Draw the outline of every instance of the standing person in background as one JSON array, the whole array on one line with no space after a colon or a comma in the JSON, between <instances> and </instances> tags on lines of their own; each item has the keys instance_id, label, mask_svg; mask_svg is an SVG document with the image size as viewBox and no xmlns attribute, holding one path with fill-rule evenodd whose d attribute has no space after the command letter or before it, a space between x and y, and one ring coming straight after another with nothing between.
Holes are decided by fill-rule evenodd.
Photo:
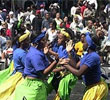
<instances>
[{"instance_id":1,"label":"standing person in background","mask_svg":"<svg viewBox=\"0 0 110 100\"><path fill-rule=\"evenodd\" d=\"M56 39L57 35L56 22L54 19L52 22L51 21L49 26L51 27L47 30L46 35L46 37L49 42L50 43L51 43Z\"/></svg>"},{"instance_id":2,"label":"standing person in background","mask_svg":"<svg viewBox=\"0 0 110 100\"><path fill-rule=\"evenodd\" d=\"M59 3L53 3L55 4L50 4L49 9L50 9L50 13L52 14L50 14L52 18L55 18L56 17L56 13L59 12L60 12L60 8L58 4Z\"/></svg>"},{"instance_id":3,"label":"standing person in background","mask_svg":"<svg viewBox=\"0 0 110 100\"><path fill-rule=\"evenodd\" d=\"M14 12L12 11L10 11L9 14L9 21L10 29L12 29L14 22L17 20L14 16Z\"/></svg>"},{"instance_id":4,"label":"standing person in background","mask_svg":"<svg viewBox=\"0 0 110 100\"><path fill-rule=\"evenodd\" d=\"M44 30L42 29L46 29L46 30L50 28L50 23L52 22L52 18L50 17L50 13L46 13L45 16L44 20L42 22L42 28L40 29Z\"/></svg>"},{"instance_id":5,"label":"standing person in background","mask_svg":"<svg viewBox=\"0 0 110 100\"><path fill-rule=\"evenodd\" d=\"M95 5L95 10L97 10L98 6L97 0L86 0L90 5L94 3Z\"/></svg>"},{"instance_id":6,"label":"standing person in background","mask_svg":"<svg viewBox=\"0 0 110 100\"><path fill-rule=\"evenodd\" d=\"M42 20L43 20L41 16L40 10L37 10L36 13L36 15L32 22L33 32L34 30L36 34L36 32L39 33L41 32Z\"/></svg>"},{"instance_id":7,"label":"standing person in background","mask_svg":"<svg viewBox=\"0 0 110 100\"><path fill-rule=\"evenodd\" d=\"M94 13L92 9L91 5L88 4L86 9L85 9L83 14L84 26L88 25L87 24L87 21L90 20L92 20L93 16L94 18Z\"/></svg>"},{"instance_id":8,"label":"standing person in background","mask_svg":"<svg viewBox=\"0 0 110 100\"><path fill-rule=\"evenodd\" d=\"M82 17L83 17L84 10L87 8L88 2L86 1L84 2L83 3L81 7L80 6Z\"/></svg>"},{"instance_id":9,"label":"standing person in background","mask_svg":"<svg viewBox=\"0 0 110 100\"><path fill-rule=\"evenodd\" d=\"M7 12L7 10L5 9L3 9L1 15L4 21L6 20Z\"/></svg>"},{"instance_id":10,"label":"standing person in background","mask_svg":"<svg viewBox=\"0 0 110 100\"><path fill-rule=\"evenodd\" d=\"M46 14L47 13L49 12L45 9L45 5L43 4L41 4L40 7L41 17L44 18Z\"/></svg>"}]
</instances>

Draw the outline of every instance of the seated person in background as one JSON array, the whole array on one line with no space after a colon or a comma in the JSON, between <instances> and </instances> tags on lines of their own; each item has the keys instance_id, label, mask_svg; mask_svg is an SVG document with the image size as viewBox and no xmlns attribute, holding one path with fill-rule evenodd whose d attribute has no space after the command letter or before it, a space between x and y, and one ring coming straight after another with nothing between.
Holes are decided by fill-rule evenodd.
<instances>
[{"instance_id":1,"label":"seated person in background","mask_svg":"<svg viewBox=\"0 0 110 100\"><path fill-rule=\"evenodd\" d=\"M80 39L80 41L76 43L74 48L76 52L76 53L80 58L83 54L83 45L85 37L85 34L81 34Z\"/></svg>"}]
</instances>

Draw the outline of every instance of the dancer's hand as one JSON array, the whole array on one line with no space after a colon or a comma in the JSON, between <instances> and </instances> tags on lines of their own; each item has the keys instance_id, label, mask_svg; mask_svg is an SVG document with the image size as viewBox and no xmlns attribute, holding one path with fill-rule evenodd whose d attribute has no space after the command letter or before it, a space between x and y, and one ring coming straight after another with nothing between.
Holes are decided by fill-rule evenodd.
<instances>
[{"instance_id":1,"label":"dancer's hand","mask_svg":"<svg viewBox=\"0 0 110 100\"><path fill-rule=\"evenodd\" d=\"M46 46L44 49L44 54L47 54L49 50L50 49Z\"/></svg>"},{"instance_id":2,"label":"dancer's hand","mask_svg":"<svg viewBox=\"0 0 110 100\"><path fill-rule=\"evenodd\" d=\"M67 52L71 52L71 51L73 48L74 47L73 42L71 39L70 41L66 43L66 48Z\"/></svg>"},{"instance_id":3,"label":"dancer's hand","mask_svg":"<svg viewBox=\"0 0 110 100\"><path fill-rule=\"evenodd\" d=\"M60 60L59 58L59 63L57 64L63 65L68 64L70 60L69 58L67 59L61 58Z\"/></svg>"}]
</instances>

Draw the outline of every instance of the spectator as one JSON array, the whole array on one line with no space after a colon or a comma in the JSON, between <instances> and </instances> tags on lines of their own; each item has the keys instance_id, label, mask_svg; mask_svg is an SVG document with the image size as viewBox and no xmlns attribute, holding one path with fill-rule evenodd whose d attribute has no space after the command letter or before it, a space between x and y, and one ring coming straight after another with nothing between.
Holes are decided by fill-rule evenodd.
<instances>
[{"instance_id":1,"label":"spectator","mask_svg":"<svg viewBox=\"0 0 110 100\"><path fill-rule=\"evenodd\" d=\"M45 5L43 4L41 4L40 7L41 17L44 18L46 14L47 13L49 12L45 9Z\"/></svg>"},{"instance_id":2,"label":"spectator","mask_svg":"<svg viewBox=\"0 0 110 100\"><path fill-rule=\"evenodd\" d=\"M11 40L12 35L11 30L8 28L8 24L5 22L3 22L2 25L2 27L6 29L6 36L10 38Z\"/></svg>"},{"instance_id":3,"label":"spectator","mask_svg":"<svg viewBox=\"0 0 110 100\"><path fill-rule=\"evenodd\" d=\"M12 59L13 52L12 45L12 41L11 40L7 40L6 45L6 47L3 51L2 56L2 60L6 59L5 60L6 64L6 67L8 67Z\"/></svg>"},{"instance_id":4,"label":"spectator","mask_svg":"<svg viewBox=\"0 0 110 100\"><path fill-rule=\"evenodd\" d=\"M7 12L6 8L5 10L4 8L1 13L1 15L4 21L6 20Z\"/></svg>"},{"instance_id":5,"label":"spectator","mask_svg":"<svg viewBox=\"0 0 110 100\"><path fill-rule=\"evenodd\" d=\"M14 13L15 12L11 11L9 13L9 23L10 27L9 25L10 29L11 31L13 26L13 25L16 20L18 20L14 17Z\"/></svg>"},{"instance_id":6,"label":"spectator","mask_svg":"<svg viewBox=\"0 0 110 100\"><path fill-rule=\"evenodd\" d=\"M54 41L54 40L57 36L56 23L56 21L54 19L50 24L50 28L48 29L46 33L46 37L49 42L50 43Z\"/></svg>"},{"instance_id":7,"label":"spectator","mask_svg":"<svg viewBox=\"0 0 110 100\"><path fill-rule=\"evenodd\" d=\"M86 25L87 21L93 19L94 17L94 11L93 13L91 5L88 4L87 8L85 9L83 14L84 20L85 20L84 25Z\"/></svg>"},{"instance_id":8,"label":"spectator","mask_svg":"<svg viewBox=\"0 0 110 100\"><path fill-rule=\"evenodd\" d=\"M61 28L65 28L65 29L70 27L70 22L69 24L68 17L66 15L60 25L60 26L59 30Z\"/></svg>"},{"instance_id":9,"label":"spectator","mask_svg":"<svg viewBox=\"0 0 110 100\"><path fill-rule=\"evenodd\" d=\"M83 45L85 38L85 34L81 34L80 39L80 41L76 43L74 48L75 48L76 53L79 57L80 59L83 54L84 49L83 51Z\"/></svg>"},{"instance_id":10,"label":"spectator","mask_svg":"<svg viewBox=\"0 0 110 100\"><path fill-rule=\"evenodd\" d=\"M33 31L38 32L38 33L41 32L42 20L43 20L40 13L40 10L37 10L36 12L36 16L33 20L32 23Z\"/></svg>"},{"instance_id":11,"label":"spectator","mask_svg":"<svg viewBox=\"0 0 110 100\"><path fill-rule=\"evenodd\" d=\"M46 13L45 16L44 20L42 22L42 28L40 29L46 29L46 30L50 28L50 23L52 20L52 18L50 18L50 14L48 13Z\"/></svg>"},{"instance_id":12,"label":"spectator","mask_svg":"<svg viewBox=\"0 0 110 100\"><path fill-rule=\"evenodd\" d=\"M57 24L57 29L61 28L60 27L60 23L61 25L62 19L60 17L60 13L58 13L60 12L56 13L56 17L55 20Z\"/></svg>"},{"instance_id":13,"label":"spectator","mask_svg":"<svg viewBox=\"0 0 110 100\"><path fill-rule=\"evenodd\" d=\"M85 27L83 25L79 20L78 16L76 14L73 19L73 21L70 25L70 29L72 29L72 30L75 34L76 35L79 33L77 32L81 33L81 30Z\"/></svg>"},{"instance_id":14,"label":"spectator","mask_svg":"<svg viewBox=\"0 0 110 100\"><path fill-rule=\"evenodd\" d=\"M7 42L6 35L6 29L4 28L2 28L0 32L0 45L2 46L0 46L2 50L4 50L6 46L6 40Z\"/></svg>"},{"instance_id":15,"label":"spectator","mask_svg":"<svg viewBox=\"0 0 110 100\"><path fill-rule=\"evenodd\" d=\"M96 33L95 29L93 25L93 21L92 20L88 20L87 26L82 30L82 33L90 32L91 35L97 34Z\"/></svg>"}]
</instances>

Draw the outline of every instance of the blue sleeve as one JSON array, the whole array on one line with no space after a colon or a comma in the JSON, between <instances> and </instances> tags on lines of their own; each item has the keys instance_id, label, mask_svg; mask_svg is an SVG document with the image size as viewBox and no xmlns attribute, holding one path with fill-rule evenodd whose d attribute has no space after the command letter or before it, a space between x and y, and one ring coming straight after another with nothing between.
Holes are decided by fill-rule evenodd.
<instances>
[{"instance_id":1,"label":"blue sleeve","mask_svg":"<svg viewBox=\"0 0 110 100\"><path fill-rule=\"evenodd\" d=\"M25 62L26 54L28 53L23 53L21 58L21 62L25 67Z\"/></svg>"},{"instance_id":2,"label":"blue sleeve","mask_svg":"<svg viewBox=\"0 0 110 100\"><path fill-rule=\"evenodd\" d=\"M84 65L86 65L90 68L94 66L96 64L94 56L90 55L91 56L88 56L84 63Z\"/></svg>"},{"instance_id":3,"label":"blue sleeve","mask_svg":"<svg viewBox=\"0 0 110 100\"><path fill-rule=\"evenodd\" d=\"M31 61L32 65L36 70L37 71L43 70L47 67L44 65L44 60L43 60L41 55L33 55L35 56L31 57Z\"/></svg>"}]
</instances>

